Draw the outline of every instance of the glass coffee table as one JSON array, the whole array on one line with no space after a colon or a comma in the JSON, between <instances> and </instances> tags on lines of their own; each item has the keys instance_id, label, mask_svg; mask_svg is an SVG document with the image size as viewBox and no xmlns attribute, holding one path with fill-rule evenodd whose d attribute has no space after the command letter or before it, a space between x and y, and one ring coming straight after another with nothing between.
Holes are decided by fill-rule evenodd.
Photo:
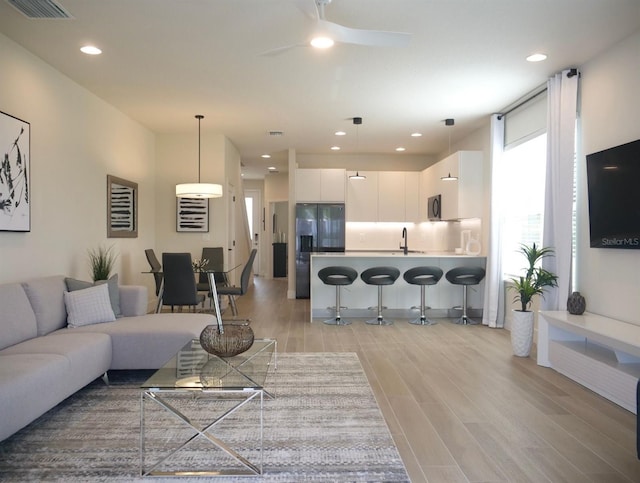
<instances>
[{"instance_id":1,"label":"glass coffee table","mask_svg":"<svg viewBox=\"0 0 640 483\"><path fill-rule=\"evenodd\" d=\"M275 393L265 390L265 382L270 370L277 369L277 343L275 339L256 339L248 351L230 358L223 358L207 353L200 345L199 340L194 339L181 348L176 355L141 385L140 460L140 476L197 476L262 475L263 433L263 407L264 395L272 399ZM228 418L253 400L259 407L254 410L259 411L257 434L258 462L251 462L213 432ZM150 405L162 408L188 428L189 437L184 441L174 445L161 455L155 450L153 458L149 458L146 432L145 408ZM167 462L177 453L195 442L203 440L215 446L231 457L237 464L236 468L166 470ZM219 401L223 408L210 407L206 415L206 421L188 417L175 403L186 397L191 400L209 398ZM167 428L164 439L168 438L167 434L174 434L172 429Z\"/></svg>"}]
</instances>

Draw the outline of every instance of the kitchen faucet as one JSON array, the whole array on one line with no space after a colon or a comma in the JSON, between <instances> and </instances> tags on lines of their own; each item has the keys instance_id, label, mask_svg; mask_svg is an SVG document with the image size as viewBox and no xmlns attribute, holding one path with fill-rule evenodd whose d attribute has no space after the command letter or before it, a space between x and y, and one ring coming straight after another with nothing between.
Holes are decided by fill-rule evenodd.
<instances>
[{"instance_id":1,"label":"kitchen faucet","mask_svg":"<svg viewBox=\"0 0 640 483\"><path fill-rule=\"evenodd\" d=\"M404 255L407 255L408 253L408 236L406 227L404 227L402 231L402 235L404 242L404 247L401 243L399 247L401 249L403 249Z\"/></svg>"}]
</instances>

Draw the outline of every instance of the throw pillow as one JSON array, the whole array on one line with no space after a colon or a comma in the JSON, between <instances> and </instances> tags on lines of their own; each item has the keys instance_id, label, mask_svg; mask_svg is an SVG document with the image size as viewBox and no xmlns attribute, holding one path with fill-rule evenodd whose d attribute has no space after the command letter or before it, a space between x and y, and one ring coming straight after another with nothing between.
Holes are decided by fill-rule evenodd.
<instances>
[{"instance_id":1,"label":"throw pillow","mask_svg":"<svg viewBox=\"0 0 640 483\"><path fill-rule=\"evenodd\" d=\"M120 305L118 281L118 274L115 274L107 280L99 280L94 283L70 278L65 278L67 288L69 292L85 289L94 286L107 283L109 296L113 312L117 318L123 317L122 316Z\"/></svg>"},{"instance_id":2,"label":"throw pillow","mask_svg":"<svg viewBox=\"0 0 640 483\"><path fill-rule=\"evenodd\" d=\"M67 311L67 320L68 326L72 328L87 325L106 322L110 322L116 320L109 297L108 288L107 284L101 284L84 289L64 293L65 304Z\"/></svg>"}]
</instances>

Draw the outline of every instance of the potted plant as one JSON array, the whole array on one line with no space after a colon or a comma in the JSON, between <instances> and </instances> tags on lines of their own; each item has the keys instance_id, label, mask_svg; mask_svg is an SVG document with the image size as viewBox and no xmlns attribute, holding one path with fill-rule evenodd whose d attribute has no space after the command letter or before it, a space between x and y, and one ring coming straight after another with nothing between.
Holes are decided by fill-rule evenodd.
<instances>
[{"instance_id":1,"label":"potted plant","mask_svg":"<svg viewBox=\"0 0 640 483\"><path fill-rule=\"evenodd\" d=\"M533 337L534 313L529 310L534 296L539 295L544 297L544 290L548 287L556 287L558 276L536 265L544 258L548 256L553 256L553 249L548 247L538 248L534 242L531 246L522 243L519 251L525 256L528 263L524 276L512 278L510 288L516 292L514 302L519 303L521 308L513 311L513 321L511 329L511 341L514 354L521 357L528 357L531 349Z\"/></svg>"},{"instance_id":2,"label":"potted plant","mask_svg":"<svg viewBox=\"0 0 640 483\"><path fill-rule=\"evenodd\" d=\"M89 251L90 267L93 281L104 280L108 280L115 261L116 257L112 252L113 246L105 248L101 246L96 249Z\"/></svg>"}]
</instances>

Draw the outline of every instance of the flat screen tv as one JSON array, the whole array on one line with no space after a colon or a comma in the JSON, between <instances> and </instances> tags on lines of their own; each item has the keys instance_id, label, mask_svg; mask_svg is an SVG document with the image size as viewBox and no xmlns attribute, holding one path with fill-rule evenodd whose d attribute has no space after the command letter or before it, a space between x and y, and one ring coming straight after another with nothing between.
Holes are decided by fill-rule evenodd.
<instances>
[{"instance_id":1,"label":"flat screen tv","mask_svg":"<svg viewBox=\"0 0 640 483\"><path fill-rule=\"evenodd\" d=\"M591 154L586 156L587 170L590 237L590 246L597 248L640 249L640 139L632 142Z\"/></svg>"}]
</instances>

